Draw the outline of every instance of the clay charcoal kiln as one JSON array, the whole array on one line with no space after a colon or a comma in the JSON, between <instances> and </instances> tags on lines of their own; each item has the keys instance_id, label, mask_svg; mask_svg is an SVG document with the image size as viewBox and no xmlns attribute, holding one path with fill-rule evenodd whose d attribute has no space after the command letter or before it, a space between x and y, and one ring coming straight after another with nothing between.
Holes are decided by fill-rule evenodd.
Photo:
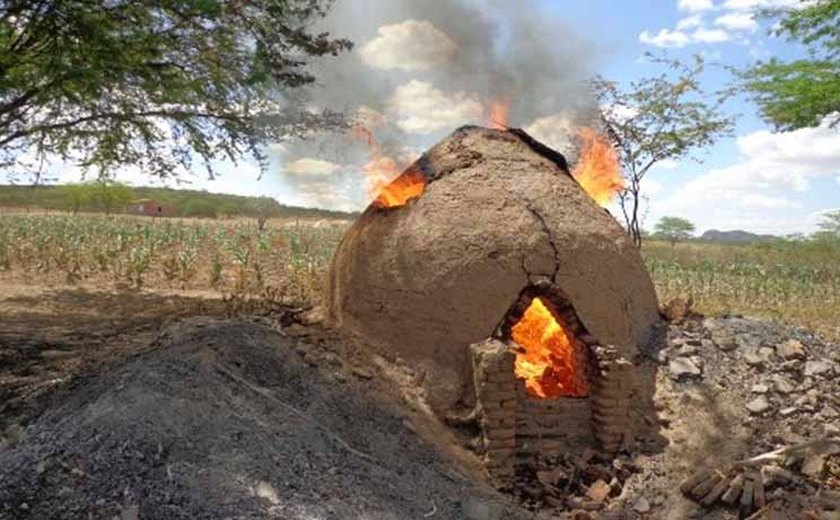
<instances>
[{"instance_id":1,"label":"clay charcoal kiln","mask_svg":"<svg viewBox=\"0 0 840 520\"><path fill-rule=\"evenodd\" d=\"M519 131L463 127L433 147L405 171L357 220L340 243L331 268L328 310L331 321L341 330L361 337L386 356L399 357L417 369L431 407L441 415L472 409L478 415L487 464L498 476L510 475L517 457L584 449L593 445L612 452L634 435L636 409L652 399L638 368L640 352L647 347L659 317L654 287L637 250L614 218L594 202L569 173L564 157Z\"/></svg>"}]
</instances>

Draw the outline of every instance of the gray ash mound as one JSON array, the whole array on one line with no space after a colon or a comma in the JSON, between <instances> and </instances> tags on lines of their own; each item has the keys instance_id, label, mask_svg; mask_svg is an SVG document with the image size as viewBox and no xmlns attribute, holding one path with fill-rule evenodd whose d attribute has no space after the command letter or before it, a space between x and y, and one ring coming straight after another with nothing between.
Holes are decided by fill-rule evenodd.
<instances>
[{"instance_id":1,"label":"gray ash mound","mask_svg":"<svg viewBox=\"0 0 840 520\"><path fill-rule=\"evenodd\" d=\"M266 326L252 322L194 320L171 329L160 338L160 348L132 360L120 368L84 380L28 427L15 446L0 449L0 518L203 518L358 518L393 519L420 518L432 512L436 518L509 517L506 505L491 491L459 474L432 448L411 431L395 407L372 395L371 387L351 377L338 377L300 353L305 345Z\"/></svg>"}]
</instances>

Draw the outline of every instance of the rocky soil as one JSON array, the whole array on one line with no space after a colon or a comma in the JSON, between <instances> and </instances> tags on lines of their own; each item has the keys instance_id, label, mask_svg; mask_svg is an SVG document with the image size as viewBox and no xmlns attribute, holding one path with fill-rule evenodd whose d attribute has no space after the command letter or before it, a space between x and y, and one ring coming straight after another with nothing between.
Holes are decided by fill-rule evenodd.
<instances>
[{"instance_id":1,"label":"rocky soil","mask_svg":"<svg viewBox=\"0 0 840 520\"><path fill-rule=\"evenodd\" d=\"M840 431L840 348L808 331L765 320L729 316L691 319L668 325L667 342L641 362L657 372L656 415L650 418L651 434L626 446L616 458L591 451L541 459L539 467L520 467L515 484L497 494L475 470L476 457L454 447L456 438L399 397L417 386L409 366L385 367L321 327L264 319L219 321L195 318L166 327L153 343L118 365L106 364L49 394L44 411L26 421L0 444L0 519L83 518L320 518L424 518L492 520L507 518L738 519L737 509L719 503L704 508L680 493L679 484L697 472ZM833 449L814 449L763 468L767 507L755 518L840 519L840 455Z\"/></svg>"},{"instance_id":2,"label":"rocky soil","mask_svg":"<svg viewBox=\"0 0 840 520\"><path fill-rule=\"evenodd\" d=\"M536 512L538 518L585 518L739 519L738 508L719 503L704 508L679 492L680 483L696 472L828 435L840 435L840 348L806 330L784 326L772 321L733 316L706 319L698 318L669 326L667 345L649 361L658 365L656 404L660 429L628 448L615 459L604 457L594 451L541 461L541 468L521 468L513 492L524 506ZM777 519L840 519L840 446L823 446L763 467L761 473L766 489L766 507L754 518Z\"/></svg>"}]
</instances>

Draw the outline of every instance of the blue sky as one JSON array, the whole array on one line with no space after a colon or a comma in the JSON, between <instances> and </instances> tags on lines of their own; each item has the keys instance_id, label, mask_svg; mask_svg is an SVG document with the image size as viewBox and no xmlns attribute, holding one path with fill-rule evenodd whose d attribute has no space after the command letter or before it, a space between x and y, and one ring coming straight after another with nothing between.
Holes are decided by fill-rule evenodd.
<instances>
[{"instance_id":1,"label":"blue sky","mask_svg":"<svg viewBox=\"0 0 840 520\"><path fill-rule=\"evenodd\" d=\"M756 109L745 99L734 99L726 109L738 117L734 135L694 154L701 162L686 159L661 165L642 184L647 197L645 227L649 228L663 215L683 216L695 222L700 233L706 229L746 229L754 232L780 234L812 231L822 212L840 207L840 130L825 126L777 134L757 116ZM569 49L570 27L587 46L586 69L623 82L661 71L641 58L646 51L667 52L671 57L684 58L700 53L712 64L743 66L757 58L798 56L802 49L767 35L767 22L753 17L756 8L789 4L794 0L663 0L651 2L534 0L520 3L519 15L539 17L544 27L556 22L557 31L539 34L556 36L558 49ZM353 56L341 58L358 62L370 74L391 78L388 111L376 106L377 114L391 119L405 140L405 156L412 156L459 125L482 118L479 93L445 88L423 73L426 60L448 59L459 51L459 34L446 34L445 23L429 21L415 15L401 20L399 11L387 11L374 26L356 32ZM330 146L313 147L304 155L297 144L272 146L270 170L257 182L258 170L253 164L221 165L222 177L211 182L198 175L190 180L192 188L243 194L273 196L283 203L347 209L362 208L370 198L364 189L363 150L358 150L352 161L322 151ZM710 66L702 81L710 91L723 87L731 79L722 67ZM349 4L365 16L386 1L343 0L338 17L350 12ZM141 171L123 171L118 177L134 184L151 184ZM59 176L62 181L77 180L79 171L69 167ZM528 128L534 120L512 120L511 124ZM406 38L423 38L414 43Z\"/></svg>"}]
</instances>

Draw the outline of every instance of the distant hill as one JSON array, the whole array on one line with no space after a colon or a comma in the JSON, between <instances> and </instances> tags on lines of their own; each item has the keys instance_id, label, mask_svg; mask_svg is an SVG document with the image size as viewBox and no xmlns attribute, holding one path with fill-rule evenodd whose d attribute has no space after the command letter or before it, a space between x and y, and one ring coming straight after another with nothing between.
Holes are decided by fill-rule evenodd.
<instances>
[{"instance_id":1,"label":"distant hill","mask_svg":"<svg viewBox=\"0 0 840 520\"><path fill-rule=\"evenodd\" d=\"M352 219L359 215L355 213L284 205L269 197L251 197L226 194L210 193L205 191L150 187L131 187L132 199L149 199L160 203L174 205L177 216L190 217L213 217L225 215L238 216L256 216L261 213L267 213L270 217L285 218L321 218ZM73 205L66 190L62 190L62 186L34 186L0 185L0 207L36 208L54 210L69 210ZM95 208L83 208L84 211L95 211Z\"/></svg>"},{"instance_id":2,"label":"distant hill","mask_svg":"<svg viewBox=\"0 0 840 520\"><path fill-rule=\"evenodd\" d=\"M721 231L717 230L708 230L698 239L702 241L726 243L750 243L778 239L773 235L762 235L740 230Z\"/></svg>"}]
</instances>

